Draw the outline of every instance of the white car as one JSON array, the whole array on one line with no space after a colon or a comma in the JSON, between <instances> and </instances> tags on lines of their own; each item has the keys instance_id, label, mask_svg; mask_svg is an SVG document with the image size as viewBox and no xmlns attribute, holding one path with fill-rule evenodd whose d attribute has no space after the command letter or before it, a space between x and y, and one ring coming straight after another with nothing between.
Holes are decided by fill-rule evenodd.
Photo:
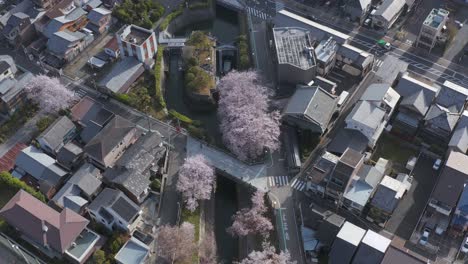
<instances>
[{"instance_id":1,"label":"white car","mask_svg":"<svg viewBox=\"0 0 468 264\"><path fill-rule=\"evenodd\" d=\"M425 228L421 237L419 241L419 244L424 245L426 245L427 244L430 233L430 229L426 228Z\"/></svg>"},{"instance_id":2,"label":"white car","mask_svg":"<svg viewBox=\"0 0 468 264\"><path fill-rule=\"evenodd\" d=\"M462 246L461 244L460 251L462 251L464 253L468 253L468 235L463 241Z\"/></svg>"},{"instance_id":3,"label":"white car","mask_svg":"<svg viewBox=\"0 0 468 264\"><path fill-rule=\"evenodd\" d=\"M441 159L437 159L434 163L432 168L435 170L438 170L440 167L441 163Z\"/></svg>"}]
</instances>

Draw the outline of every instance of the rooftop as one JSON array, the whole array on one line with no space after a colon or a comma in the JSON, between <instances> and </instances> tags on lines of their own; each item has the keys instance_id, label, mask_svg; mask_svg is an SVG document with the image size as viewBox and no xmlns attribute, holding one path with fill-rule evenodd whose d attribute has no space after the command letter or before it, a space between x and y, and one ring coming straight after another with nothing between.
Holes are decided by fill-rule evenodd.
<instances>
[{"instance_id":1,"label":"rooftop","mask_svg":"<svg viewBox=\"0 0 468 264\"><path fill-rule=\"evenodd\" d=\"M153 31L134 25L130 25L125 27L124 27L117 32L117 35L120 36L120 39L125 42L128 42L135 45L140 45L147 39L151 36L152 32Z\"/></svg>"},{"instance_id":2,"label":"rooftop","mask_svg":"<svg viewBox=\"0 0 468 264\"><path fill-rule=\"evenodd\" d=\"M149 253L149 247L145 244L134 237L131 237L123 246L115 256L115 258L119 263L124 264L141 264L146 258Z\"/></svg>"},{"instance_id":3,"label":"rooftop","mask_svg":"<svg viewBox=\"0 0 468 264\"><path fill-rule=\"evenodd\" d=\"M337 238L339 238L355 246L358 246L364 236L366 232L365 230L349 222L345 222L344 224L337 235Z\"/></svg>"},{"instance_id":4,"label":"rooftop","mask_svg":"<svg viewBox=\"0 0 468 264\"><path fill-rule=\"evenodd\" d=\"M309 33L306 29L298 27L281 27L279 28L274 28L273 31L278 59L278 64L289 64L295 66L304 70L308 69L312 67L316 64L315 62L314 53L310 39Z\"/></svg>"},{"instance_id":5,"label":"rooftop","mask_svg":"<svg viewBox=\"0 0 468 264\"><path fill-rule=\"evenodd\" d=\"M447 16L448 18L449 13L450 12L446 10L441 8L438 9L434 8L428 15L424 21L423 24L434 28L438 28L442 25L443 27L442 23Z\"/></svg>"},{"instance_id":6,"label":"rooftop","mask_svg":"<svg viewBox=\"0 0 468 264\"><path fill-rule=\"evenodd\" d=\"M84 229L78 237L74 242L72 245L65 253L71 257L79 262L83 261L84 259L89 253L93 248L100 238L100 236L92 231L88 229Z\"/></svg>"},{"instance_id":7,"label":"rooftop","mask_svg":"<svg viewBox=\"0 0 468 264\"><path fill-rule=\"evenodd\" d=\"M331 37L330 38L322 40L316 48L315 52L317 57L317 60L324 62L328 62L330 59L334 58L334 55L339 48L339 46L337 45L335 40Z\"/></svg>"}]
</instances>

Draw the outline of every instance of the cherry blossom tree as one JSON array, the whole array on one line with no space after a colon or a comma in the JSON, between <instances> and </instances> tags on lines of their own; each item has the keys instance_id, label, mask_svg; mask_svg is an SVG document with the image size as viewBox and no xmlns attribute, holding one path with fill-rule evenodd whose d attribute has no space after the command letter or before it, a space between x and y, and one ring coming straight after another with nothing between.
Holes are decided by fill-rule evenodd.
<instances>
[{"instance_id":1,"label":"cherry blossom tree","mask_svg":"<svg viewBox=\"0 0 468 264\"><path fill-rule=\"evenodd\" d=\"M196 155L186 159L186 160L179 170L179 175L176 187L179 192L181 192L187 209L193 212L198 206L198 200L206 200L210 199L215 181L215 173L213 168L208 163L203 155Z\"/></svg>"},{"instance_id":2,"label":"cherry blossom tree","mask_svg":"<svg viewBox=\"0 0 468 264\"><path fill-rule=\"evenodd\" d=\"M52 78L45 75L37 75L32 78L25 86L25 91L27 92L27 96L30 100L39 105L41 110L46 113L57 113L59 110L68 108L74 102L78 99L73 92L61 84L59 78Z\"/></svg>"},{"instance_id":3,"label":"cherry blossom tree","mask_svg":"<svg viewBox=\"0 0 468 264\"><path fill-rule=\"evenodd\" d=\"M252 203L252 207L250 209L246 208L242 208L241 210L237 211L233 218L233 222L232 226L227 229L227 232L234 236L245 236L251 234L260 234L264 235L274 228L271 222L268 218L264 216L267 210L264 201L264 193L258 190L251 198Z\"/></svg>"},{"instance_id":4,"label":"cherry blossom tree","mask_svg":"<svg viewBox=\"0 0 468 264\"><path fill-rule=\"evenodd\" d=\"M180 227L174 226L162 226L159 230L158 234L157 239L158 244L157 251L158 256L162 258L171 263L189 263L193 256L197 251L197 247L195 241L195 232L194 225L187 222L183 222Z\"/></svg>"},{"instance_id":5,"label":"cherry blossom tree","mask_svg":"<svg viewBox=\"0 0 468 264\"><path fill-rule=\"evenodd\" d=\"M263 251L252 251L247 257L236 264L256 264L260 263L265 264L294 264L297 262L292 260L291 259L289 252L283 252L283 251L278 254L273 246L266 242L264 242L262 246L263 246Z\"/></svg>"},{"instance_id":6,"label":"cherry blossom tree","mask_svg":"<svg viewBox=\"0 0 468 264\"><path fill-rule=\"evenodd\" d=\"M270 94L268 88L262 85L260 76L256 72L252 71L240 72L232 71L220 80L218 87L220 96L218 112L221 122L220 127L222 134L223 140L228 148L241 160L256 159L264 154L265 149L273 151L279 148L280 123L280 115L278 111L269 112L269 98Z\"/></svg>"}]
</instances>

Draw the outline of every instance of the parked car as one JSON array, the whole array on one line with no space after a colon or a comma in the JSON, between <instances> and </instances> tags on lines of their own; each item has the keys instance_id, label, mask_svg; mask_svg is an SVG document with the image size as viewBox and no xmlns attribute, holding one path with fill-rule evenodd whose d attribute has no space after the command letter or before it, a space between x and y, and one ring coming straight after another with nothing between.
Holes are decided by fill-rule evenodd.
<instances>
[{"instance_id":1,"label":"parked car","mask_svg":"<svg viewBox=\"0 0 468 264\"><path fill-rule=\"evenodd\" d=\"M441 159L437 159L434 163L432 168L435 170L438 170L440 167L441 163Z\"/></svg>"},{"instance_id":2,"label":"parked car","mask_svg":"<svg viewBox=\"0 0 468 264\"><path fill-rule=\"evenodd\" d=\"M429 228L424 228L423 234L422 235L419 241L419 244L424 245L426 245L428 241L429 236L431 231Z\"/></svg>"},{"instance_id":3,"label":"parked car","mask_svg":"<svg viewBox=\"0 0 468 264\"><path fill-rule=\"evenodd\" d=\"M460 248L460 251L464 253L468 253L468 237L467 235L464 239L462 244Z\"/></svg>"},{"instance_id":4,"label":"parked car","mask_svg":"<svg viewBox=\"0 0 468 264\"><path fill-rule=\"evenodd\" d=\"M372 19L368 18L364 21L363 25L364 23L364 26L369 26L371 24L371 20Z\"/></svg>"}]
</instances>

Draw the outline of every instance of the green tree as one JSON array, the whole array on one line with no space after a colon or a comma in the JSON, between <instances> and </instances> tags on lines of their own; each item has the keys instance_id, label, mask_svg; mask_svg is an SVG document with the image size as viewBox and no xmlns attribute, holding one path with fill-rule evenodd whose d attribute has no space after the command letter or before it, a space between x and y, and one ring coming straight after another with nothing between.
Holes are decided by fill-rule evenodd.
<instances>
[{"instance_id":1,"label":"green tree","mask_svg":"<svg viewBox=\"0 0 468 264\"><path fill-rule=\"evenodd\" d=\"M36 126L38 130L38 131L42 133L44 131L51 125L54 120L49 116L44 116L46 117L42 117L41 119L36 122Z\"/></svg>"},{"instance_id":2,"label":"green tree","mask_svg":"<svg viewBox=\"0 0 468 264\"><path fill-rule=\"evenodd\" d=\"M94 264L105 264L106 262L106 255L104 251L102 250L98 250L94 252L92 261L93 261Z\"/></svg>"}]
</instances>

